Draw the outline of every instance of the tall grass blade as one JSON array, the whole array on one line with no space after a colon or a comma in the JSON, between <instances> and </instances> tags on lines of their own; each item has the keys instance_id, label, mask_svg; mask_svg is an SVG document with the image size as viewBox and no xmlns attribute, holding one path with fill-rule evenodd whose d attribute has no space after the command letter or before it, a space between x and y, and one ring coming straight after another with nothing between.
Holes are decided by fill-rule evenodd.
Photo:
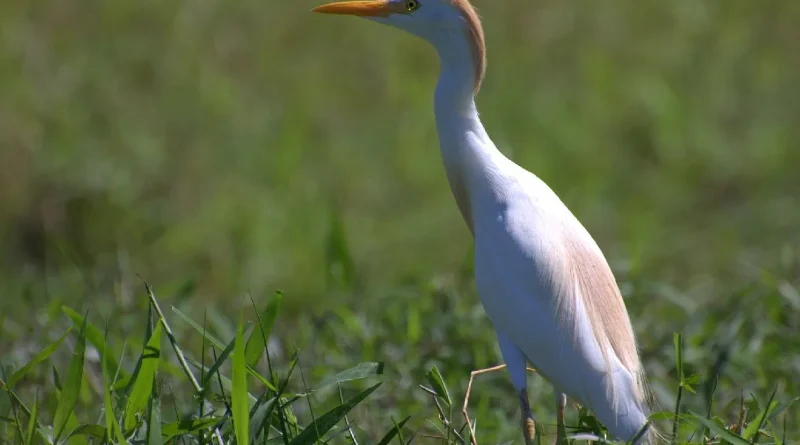
<instances>
[{"instance_id":1,"label":"tall grass blade","mask_svg":"<svg viewBox=\"0 0 800 445\"><path fill-rule=\"evenodd\" d=\"M161 433L164 444L165 443L169 442L177 436L188 434L213 427L223 419L222 417L208 417L200 419L189 419L178 421L163 425L161 429Z\"/></svg>"},{"instance_id":2,"label":"tall grass blade","mask_svg":"<svg viewBox=\"0 0 800 445\"><path fill-rule=\"evenodd\" d=\"M25 445L32 445L37 427L39 408L39 403L38 390L36 395L30 416L28 427L26 432L25 441Z\"/></svg>"},{"instance_id":3,"label":"tall grass blade","mask_svg":"<svg viewBox=\"0 0 800 445\"><path fill-rule=\"evenodd\" d=\"M231 343L227 346L218 339L203 329L203 327L198 324L185 314L181 312L173 306L172 309L174 313L192 327L214 346L220 349L226 350ZM267 380L251 367L247 365L247 369L251 376L257 379L271 391L275 391L277 390L274 385ZM200 369L205 370L205 368L197 362L190 359L186 359ZM244 326L247 328L248 324Z\"/></svg>"},{"instance_id":4,"label":"tall grass blade","mask_svg":"<svg viewBox=\"0 0 800 445\"><path fill-rule=\"evenodd\" d=\"M697 423L707 428L712 432L718 435L722 439L734 445L750 445L749 442L742 437L726 429L714 421L693 413L691 413L692 419Z\"/></svg>"},{"instance_id":5,"label":"tall grass blade","mask_svg":"<svg viewBox=\"0 0 800 445\"><path fill-rule=\"evenodd\" d=\"M64 387L60 395L54 417L54 441L58 442L63 433L69 419L77 403L83 378L86 337L85 335L87 323L84 317L68 370L66 379L63 383Z\"/></svg>"},{"instance_id":6,"label":"tall grass blade","mask_svg":"<svg viewBox=\"0 0 800 445\"><path fill-rule=\"evenodd\" d=\"M290 445L312 445L339 422L349 411L368 396L380 386L382 382L381 381L352 398L318 417L315 422L308 426L296 437L290 443Z\"/></svg>"},{"instance_id":7,"label":"tall grass blade","mask_svg":"<svg viewBox=\"0 0 800 445\"><path fill-rule=\"evenodd\" d=\"M682 355L682 339L681 334L676 332L673 337L674 348L675 352L676 370L677 378L679 383L678 385L677 394L674 411L674 415L672 429L671 444L675 444L677 440L678 428L680 413L680 407L683 389L684 387L684 379Z\"/></svg>"},{"instance_id":8,"label":"tall grass blade","mask_svg":"<svg viewBox=\"0 0 800 445\"><path fill-rule=\"evenodd\" d=\"M114 409L111 396L107 374L107 370L105 366L103 366L104 383L105 423L106 423L105 430L109 440L114 439L119 444L127 445L127 441L122 433L121 429L114 415Z\"/></svg>"},{"instance_id":9,"label":"tall grass blade","mask_svg":"<svg viewBox=\"0 0 800 445\"><path fill-rule=\"evenodd\" d=\"M235 433L237 444L242 445L249 445L249 407L247 385L247 375L245 351L245 346L243 336L243 329L241 323L238 327L233 355L232 378L231 406Z\"/></svg>"},{"instance_id":10,"label":"tall grass blade","mask_svg":"<svg viewBox=\"0 0 800 445\"><path fill-rule=\"evenodd\" d=\"M746 428L742 435L746 440L750 440L751 444L755 444L758 438L759 432L766 422L772 411L777 407L778 403L774 399L777 392L777 386L773 391L765 409L759 414L753 420Z\"/></svg>"},{"instance_id":11,"label":"tall grass blade","mask_svg":"<svg viewBox=\"0 0 800 445\"><path fill-rule=\"evenodd\" d=\"M162 323L158 321L154 330L148 341L140 358L140 365L139 370L130 392L129 392L125 409L125 415L123 423L123 427L126 432L132 431L137 425L137 416L140 412L144 412L146 408L151 395L155 377L161 357L161 343Z\"/></svg>"},{"instance_id":12,"label":"tall grass blade","mask_svg":"<svg viewBox=\"0 0 800 445\"><path fill-rule=\"evenodd\" d=\"M20 439L24 440L25 435L20 417L20 413L12 402L11 407L13 418L8 417L4 417L2 420L9 424L13 424L16 429L14 435L19 434ZM2 366L2 362L0 362L0 374L4 380L6 378L5 367ZM12 396L15 400L19 401L19 398L13 392L10 388L6 388L10 396ZM26 408L28 407L20 406L28 415L32 412Z\"/></svg>"},{"instance_id":13,"label":"tall grass blade","mask_svg":"<svg viewBox=\"0 0 800 445\"><path fill-rule=\"evenodd\" d=\"M184 355L163 313L152 289L146 281L144 283L151 305L156 311L171 345L185 374L189 379L196 393L202 392L202 388L197 380L189 368L188 364Z\"/></svg>"},{"instance_id":14,"label":"tall grass blade","mask_svg":"<svg viewBox=\"0 0 800 445\"><path fill-rule=\"evenodd\" d=\"M383 437L378 443L377 445L388 445L393 438L398 434L404 425L412 416L405 417L405 419L398 423L395 423L395 425L390 431L386 433Z\"/></svg>"},{"instance_id":15,"label":"tall grass blade","mask_svg":"<svg viewBox=\"0 0 800 445\"><path fill-rule=\"evenodd\" d=\"M161 413L160 400L154 384L151 396L148 402L147 421L148 428L147 435L146 445L160 445L164 443L161 430Z\"/></svg>"},{"instance_id":16,"label":"tall grass blade","mask_svg":"<svg viewBox=\"0 0 800 445\"><path fill-rule=\"evenodd\" d=\"M273 397L267 400L260 399L253 408L250 420L250 432L251 440L256 440L262 431L266 433L268 432L270 415L277 399Z\"/></svg>"},{"instance_id":17,"label":"tall grass blade","mask_svg":"<svg viewBox=\"0 0 800 445\"><path fill-rule=\"evenodd\" d=\"M333 384L337 384L349 381L357 380L378 375L382 375L384 371L384 362L364 362L324 379L318 384L313 387L313 390L318 390L322 388Z\"/></svg>"},{"instance_id":18,"label":"tall grass blade","mask_svg":"<svg viewBox=\"0 0 800 445\"><path fill-rule=\"evenodd\" d=\"M246 362L249 366L254 367L265 352L267 342L271 334L283 297L282 293L276 292L267 304L266 307L259 317L259 324L260 328L253 329L248 339L245 351Z\"/></svg>"},{"instance_id":19,"label":"tall grass blade","mask_svg":"<svg viewBox=\"0 0 800 445\"><path fill-rule=\"evenodd\" d=\"M54 342L39 352L36 356L15 372L9 378L7 384L8 386L13 387L18 382L25 377L32 367L48 359L52 354L61 344L70 332L70 330L67 330Z\"/></svg>"},{"instance_id":20,"label":"tall grass blade","mask_svg":"<svg viewBox=\"0 0 800 445\"><path fill-rule=\"evenodd\" d=\"M63 390L63 386L61 382L61 379L60 374L55 366L53 365L51 369L52 369L52 374L54 382L56 389L59 393Z\"/></svg>"},{"instance_id":21,"label":"tall grass blade","mask_svg":"<svg viewBox=\"0 0 800 445\"><path fill-rule=\"evenodd\" d=\"M85 425L80 425L73 429L71 433L67 436L72 442L76 439L83 439L87 436L99 440L103 440L107 436L106 429L102 425L90 424L83 424ZM80 443L86 443L86 440L81 440Z\"/></svg>"},{"instance_id":22,"label":"tall grass blade","mask_svg":"<svg viewBox=\"0 0 800 445\"><path fill-rule=\"evenodd\" d=\"M221 349L225 347L221 340L218 339L207 331L204 327L200 325L178 309L174 306L171 306L172 311L181 319L194 329L214 346Z\"/></svg>"},{"instance_id":23,"label":"tall grass blade","mask_svg":"<svg viewBox=\"0 0 800 445\"><path fill-rule=\"evenodd\" d=\"M119 373L119 379L114 385L114 389L126 387L129 381L130 375L121 368L113 355L107 352L105 337L101 330L100 330L89 322L82 316L67 306L62 306L62 311L77 325L86 325L85 334L86 338L95 348L100 356L101 360L105 362L109 370L113 370Z\"/></svg>"},{"instance_id":24,"label":"tall grass blade","mask_svg":"<svg viewBox=\"0 0 800 445\"><path fill-rule=\"evenodd\" d=\"M215 362L212 365L205 373L202 383L203 387L206 388L215 376L219 369L223 364L233 350L236 343L236 339L234 338L217 357Z\"/></svg>"},{"instance_id":25,"label":"tall grass blade","mask_svg":"<svg viewBox=\"0 0 800 445\"><path fill-rule=\"evenodd\" d=\"M778 407L773 410L769 417L769 420L774 420L787 409L790 407L800 399L800 397L793 397L793 398L784 403L779 405Z\"/></svg>"},{"instance_id":26,"label":"tall grass blade","mask_svg":"<svg viewBox=\"0 0 800 445\"><path fill-rule=\"evenodd\" d=\"M219 381L221 387L228 391L232 391L233 387L232 380L218 372L214 375ZM208 372L208 368L204 368L200 363L190 358L188 360L192 365L198 369ZM257 400L255 397L248 393L248 397L249 403L253 404L257 402Z\"/></svg>"}]
</instances>

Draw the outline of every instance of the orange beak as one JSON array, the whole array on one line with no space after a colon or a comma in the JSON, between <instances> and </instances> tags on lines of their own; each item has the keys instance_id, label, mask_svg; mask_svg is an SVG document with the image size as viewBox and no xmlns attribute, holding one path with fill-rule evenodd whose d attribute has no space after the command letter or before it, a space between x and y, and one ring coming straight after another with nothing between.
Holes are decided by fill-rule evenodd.
<instances>
[{"instance_id":1,"label":"orange beak","mask_svg":"<svg viewBox=\"0 0 800 445\"><path fill-rule=\"evenodd\" d=\"M387 0L366 0L362 1L348 1L329 3L313 8L312 12L326 13L331 14L342 14L359 16L364 17L385 17L397 12L395 6Z\"/></svg>"}]
</instances>

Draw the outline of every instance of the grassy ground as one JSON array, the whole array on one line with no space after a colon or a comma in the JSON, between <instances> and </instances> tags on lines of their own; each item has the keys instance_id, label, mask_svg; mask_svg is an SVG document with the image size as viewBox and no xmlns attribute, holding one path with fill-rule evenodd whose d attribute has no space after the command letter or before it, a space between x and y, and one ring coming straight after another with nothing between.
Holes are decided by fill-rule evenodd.
<instances>
[{"instance_id":1,"label":"grassy ground","mask_svg":"<svg viewBox=\"0 0 800 445\"><path fill-rule=\"evenodd\" d=\"M0 264L0 357L7 379L72 325L61 305L85 313L101 333L107 322L110 347L130 374L145 343L149 301L137 273L154 286L179 344L198 362L211 353L200 334L169 306L202 324L225 345L235 337L238 312L255 322L250 294L260 311L277 288L286 292L269 344L280 378L287 376L294 350L306 383L295 370L286 391L293 395L361 362L385 361L382 386L348 414L364 443L375 442L408 414L407 431L431 431L438 414L430 395L418 387L435 364L455 399L462 397L470 369L497 364L499 353L472 286L469 239L446 184L439 157L431 104L437 69L434 52L412 37L361 20L311 15L309 2L120 0L112 2L13 0L0 4L0 242L5 248ZM684 374L701 376L681 400L684 412L706 413L706 388L716 381L713 412L730 425L739 417L742 398L752 420L775 388L779 405L800 394L800 321L799 150L800 3L788 1L575 1L479 2L488 40L489 72L478 102L485 125L499 147L550 184L591 231L608 256L628 302L648 372L661 409L674 410L679 380L672 334L682 332ZM483 376L473 391L480 443L518 441L516 404L505 375ZM80 323L55 351L12 387L29 409L39 393L42 425L53 425L59 396L51 363L65 382ZM170 351L158 377L165 423L185 415L194 390ZM74 411L80 424L101 424L102 374L95 343L89 342L84 385ZM549 434L554 417L550 389L535 376L530 380L536 413ZM800 437L798 410L789 408L773 420L777 429L785 419L788 437ZM320 411L335 405L337 394L323 392L310 398ZM8 421L20 407L0 392L0 414ZM304 397L295 407L302 426L313 418ZM346 383L344 401L369 384ZM122 413L127 390L111 396Z\"/></svg>"}]
</instances>

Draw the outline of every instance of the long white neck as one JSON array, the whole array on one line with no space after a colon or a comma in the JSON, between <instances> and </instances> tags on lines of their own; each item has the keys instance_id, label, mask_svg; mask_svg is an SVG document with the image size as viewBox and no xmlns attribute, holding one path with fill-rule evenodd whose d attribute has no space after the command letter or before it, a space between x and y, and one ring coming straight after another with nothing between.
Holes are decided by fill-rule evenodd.
<instances>
[{"instance_id":1,"label":"long white neck","mask_svg":"<svg viewBox=\"0 0 800 445\"><path fill-rule=\"evenodd\" d=\"M441 152L451 189L461 212L470 229L474 232L472 219L471 202L476 188L486 181L491 173L493 162L502 156L488 136L481 122L476 108L474 95L475 83L475 73L472 50L466 38L451 37L447 40L435 43L441 62L441 71L434 98L435 115Z\"/></svg>"}]
</instances>

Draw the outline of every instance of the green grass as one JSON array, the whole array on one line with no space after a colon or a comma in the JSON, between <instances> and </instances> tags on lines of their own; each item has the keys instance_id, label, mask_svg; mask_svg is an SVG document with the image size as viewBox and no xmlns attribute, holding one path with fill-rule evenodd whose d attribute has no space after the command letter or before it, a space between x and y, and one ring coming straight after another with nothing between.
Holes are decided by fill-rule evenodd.
<instances>
[{"instance_id":1,"label":"green grass","mask_svg":"<svg viewBox=\"0 0 800 445\"><path fill-rule=\"evenodd\" d=\"M24 401L32 388L20 383L35 377L40 363L58 351L63 337L44 349L29 363L9 376L4 366L0 383L8 415L0 419L0 431L10 443L82 444L95 443L217 443L307 445L318 443L406 443L430 442L469 445L471 431L459 414L461 405L454 400L437 365L427 372L427 384L418 387L431 401L436 417L416 414L397 422L391 415L392 426L378 439L381 423L362 416L347 418L350 412L377 403L367 399L384 382L374 380L387 378L384 363L364 362L314 383L308 382L295 353L287 363L276 364L268 346L271 322L260 317L247 327L240 321L235 336L223 350L221 342L199 324L173 308L203 338L199 363L180 345L153 292L147 287L150 303L145 323L146 343L135 361L134 372L126 378L123 361L137 354L125 354L117 361L113 338L95 335L101 330L65 306L61 310L74 321L65 334L77 339L64 381L57 377L60 371L54 366L53 404L40 400L38 387L31 407ZM704 399L709 411L699 414L681 407L682 391L694 394L700 375L684 375L682 336L674 334L678 397L673 411L656 411L651 418L654 423L671 422L671 435L660 432L671 443L729 443L733 445L751 445L761 439L769 443L788 444L786 426L788 408L800 398L778 401L776 388L765 402L755 396L739 402L739 415L732 423L710 411L716 391L707 392ZM590 413L581 407L569 429L570 441L604 438L607 432ZM267 304L267 311L276 315L281 299L279 294ZM424 426L406 427L407 421L430 417ZM87 363L87 346L94 348L96 364ZM291 391L291 383L299 374L302 391ZM165 333L174 354L167 355L161 332ZM82 394L85 406L79 413L74 410ZM248 344L264 345L256 355ZM367 389L358 389L358 381L366 381ZM473 418L473 424L484 423L481 417ZM539 442L545 428L538 426ZM99 364L101 381L90 382L97 377ZM477 438L484 432L473 426ZM345 401L344 392L355 393ZM212 352L206 362L205 350Z\"/></svg>"},{"instance_id":2,"label":"green grass","mask_svg":"<svg viewBox=\"0 0 800 445\"><path fill-rule=\"evenodd\" d=\"M443 425L426 376L435 366L452 402L436 399L457 433L463 435L460 407L470 370L499 364L500 353L474 290L469 236L449 192L439 156L431 104L438 66L432 50L415 38L359 19L311 15L309 1L168 2L151 0L85 1L10 0L0 4L0 278L0 361L9 390L0 391L0 426L17 442L85 424L86 435L109 431L118 443L135 423L142 438L220 429L227 443L234 440L233 384L241 404L241 375L232 371L242 313L247 390L265 409L248 412L252 439L255 425L275 421L270 437L295 437L381 380L383 384L345 414L361 443L377 443L392 430L392 441L428 442L422 434L457 435ZM798 235L800 142L800 43L796 33L800 3L789 1L555 1L477 1L486 29L490 70L478 100L484 123L499 147L548 182L592 233L609 258L626 300L660 411L662 432L671 435L676 401L680 400L680 438L688 440L700 417L718 417L727 426L750 420L734 433L751 439L759 413L775 404L762 429L798 440L800 413L792 407L773 415L800 394L800 239ZM475 381L470 408L481 444L519 441L517 404L506 375L496 372ZM555 417L550 387L533 375L529 383L535 415L550 440ZM353 368L375 370L369 378L328 385L307 396L308 389ZM568 421L598 433L589 416L571 409ZM137 274L156 287L163 312L156 311ZM210 423L179 424L191 415L216 418ZM676 363L674 333L682 333L681 360Z\"/></svg>"}]
</instances>

